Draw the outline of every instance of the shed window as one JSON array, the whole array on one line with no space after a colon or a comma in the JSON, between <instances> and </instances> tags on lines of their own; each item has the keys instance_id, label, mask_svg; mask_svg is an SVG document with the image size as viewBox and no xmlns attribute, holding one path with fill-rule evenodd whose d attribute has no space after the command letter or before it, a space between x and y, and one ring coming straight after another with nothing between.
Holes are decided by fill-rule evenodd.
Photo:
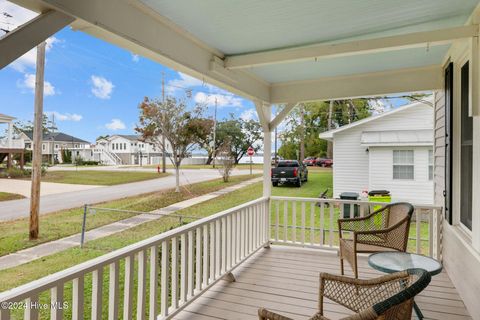
<instances>
[{"instance_id":1,"label":"shed window","mask_svg":"<svg viewBox=\"0 0 480 320\"><path fill-rule=\"evenodd\" d=\"M414 150L393 150L393 180L414 180Z\"/></svg>"},{"instance_id":2,"label":"shed window","mask_svg":"<svg viewBox=\"0 0 480 320\"><path fill-rule=\"evenodd\" d=\"M429 150L428 153L428 174L429 180L433 180L434 169L433 162L433 150Z\"/></svg>"}]
</instances>

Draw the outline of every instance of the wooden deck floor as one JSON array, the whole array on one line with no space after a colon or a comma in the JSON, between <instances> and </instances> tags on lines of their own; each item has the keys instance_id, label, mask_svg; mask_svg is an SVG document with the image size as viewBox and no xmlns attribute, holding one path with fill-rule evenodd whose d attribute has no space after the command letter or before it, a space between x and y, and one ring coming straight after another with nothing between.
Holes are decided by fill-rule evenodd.
<instances>
[{"instance_id":1,"label":"wooden deck floor","mask_svg":"<svg viewBox=\"0 0 480 320\"><path fill-rule=\"evenodd\" d=\"M240 319L244 320L257 319L257 308L265 307L295 319L307 319L317 311L319 271L339 274L339 262L335 252L323 252L318 250L300 249L273 245L271 249L263 249L249 259L235 270L236 282L231 283L223 280L216 284L173 319ZM471 319L457 291L445 271L434 277L431 283L416 300L426 319L435 319L462 320ZM325 315L333 319L339 319L349 314L348 310L330 301L325 301ZM362 258L359 272L361 278L370 278L382 274L368 267L366 259Z\"/></svg>"}]
</instances>

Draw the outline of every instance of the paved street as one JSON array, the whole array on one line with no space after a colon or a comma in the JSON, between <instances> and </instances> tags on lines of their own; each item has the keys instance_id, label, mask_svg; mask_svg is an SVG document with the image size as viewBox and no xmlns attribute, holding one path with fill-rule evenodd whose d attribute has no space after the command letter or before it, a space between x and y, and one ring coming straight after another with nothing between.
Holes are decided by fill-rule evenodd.
<instances>
[{"instance_id":1,"label":"paved street","mask_svg":"<svg viewBox=\"0 0 480 320\"><path fill-rule=\"evenodd\" d=\"M41 197L40 206L40 214L44 214L57 211L81 206L87 203L94 203L103 202L150 192L173 188L175 185L175 176L171 170L167 170L173 174L162 178L113 186L104 187L46 195ZM29 216L30 199L15 200L0 202L0 221L5 221L12 220ZM180 179L181 185L186 185L198 182L215 179L221 177L217 170L203 169L196 169L188 170L181 170L181 175ZM244 171L235 170L232 175L248 174Z\"/></svg>"},{"instance_id":2,"label":"paved street","mask_svg":"<svg viewBox=\"0 0 480 320\"><path fill-rule=\"evenodd\" d=\"M70 192L74 192L79 191L97 188L103 188L104 186L87 185L73 184L53 183L49 182L41 182L41 196ZM31 196L31 180L5 179L0 179L0 192L5 192L18 194L22 195L27 198Z\"/></svg>"}]
</instances>

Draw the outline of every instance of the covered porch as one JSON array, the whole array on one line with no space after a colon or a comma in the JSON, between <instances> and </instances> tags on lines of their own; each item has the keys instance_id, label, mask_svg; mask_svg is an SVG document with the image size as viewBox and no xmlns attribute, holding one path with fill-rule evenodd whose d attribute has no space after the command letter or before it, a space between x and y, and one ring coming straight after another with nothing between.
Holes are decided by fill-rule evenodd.
<instances>
[{"instance_id":1,"label":"covered porch","mask_svg":"<svg viewBox=\"0 0 480 320\"><path fill-rule=\"evenodd\" d=\"M69 302L69 310L58 308L49 310L25 309L25 319L37 319L39 314L54 319L71 318L113 319L122 318L178 319L254 319L257 307L268 307L300 320L315 312L319 272L338 273L336 220L345 204L360 205L362 214L366 214L372 203L348 202L333 199L271 198L270 168L272 132L298 103L317 100L330 100L421 91L434 91L435 125L434 168L435 206L416 206L414 227L410 231L409 251L427 255L443 262L445 269L417 299L429 319L479 319L480 271L480 160L479 29L480 11L477 0L370 1L333 3L329 1L313 2L242 1L235 4L220 1L198 2L119 0L94 1L14 0L14 2L38 12L39 16L0 39L0 64L2 68L67 25L97 37L251 100L255 105L264 133L264 173L263 192L257 200L189 224L0 294L0 302ZM473 118L473 146L471 228L464 231L460 217L460 184L446 179L448 174L459 176L460 161L453 166L447 156L448 134L446 104L461 114L460 108L466 100L468 117ZM457 81L465 61L470 61L467 97L460 98L460 86L447 86L446 70L450 62L455 70L450 75ZM339 318L346 314L344 309L327 301L329 316ZM361 258L360 277L368 278L377 275ZM21 312L1 309L1 320L19 317ZM455 136L460 136L462 124L458 119L453 130ZM284 105L278 114L272 114L272 105ZM208 22L197 17L202 14L209 17Z\"/></svg>"}]
</instances>

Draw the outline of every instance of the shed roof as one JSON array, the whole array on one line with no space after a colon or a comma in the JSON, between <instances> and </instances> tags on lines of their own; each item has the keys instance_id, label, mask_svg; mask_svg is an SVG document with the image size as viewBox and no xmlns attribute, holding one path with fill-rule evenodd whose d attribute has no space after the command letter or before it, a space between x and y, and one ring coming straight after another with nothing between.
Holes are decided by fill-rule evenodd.
<instances>
[{"instance_id":1,"label":"shed roof","mask_svg":"<svg viewBox=\"0 0 480 320\"><path fill-rule=\"evenodd\" d=\"M84 140L70 135L62 132L48 132L43 134L42 140L45 141L68 142L81 143L90 144L90 142ZM33 132L31 131L23 131L24 134L31 140L33 140Z\"/></svg>"}]
</instances>

